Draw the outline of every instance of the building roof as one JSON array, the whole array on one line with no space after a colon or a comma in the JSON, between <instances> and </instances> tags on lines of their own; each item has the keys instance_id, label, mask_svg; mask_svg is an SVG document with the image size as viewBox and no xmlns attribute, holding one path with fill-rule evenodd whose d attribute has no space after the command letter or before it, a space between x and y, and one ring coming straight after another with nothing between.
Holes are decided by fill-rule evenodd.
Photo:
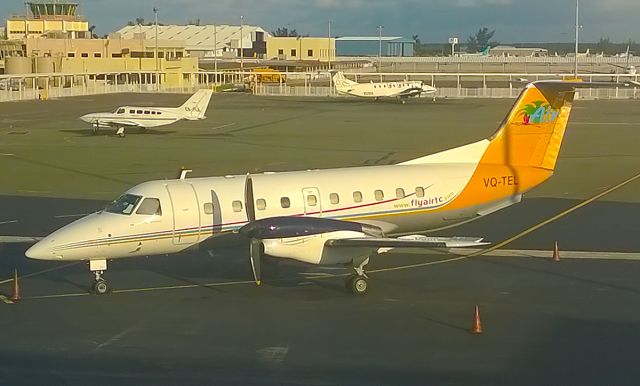
<instances>
[{"instance_id":1,"label":"building roof","mask_svg":"<svg viewBox=\"0 0 640 386\"><path fill-rule=\"evenodd\" d=\"M222 25L205 25L201 26L193 25L160 25L158 28L158 39L174 40L175 38L186 42L185 48L189 51L195 51L202 50L206 51L219 50L225 47L230 47L232 40L240 40L240 26ZM135 33L145 33L147 39L155 39L155 25L146 26L140 25L133 26L126 26L117 31L123 39L133 39ZM265 30L258 26L242 25L242 33L243 47L251 48L251 36L254 31L263 32L268 35Z\"/></svg>"}]
</instances>

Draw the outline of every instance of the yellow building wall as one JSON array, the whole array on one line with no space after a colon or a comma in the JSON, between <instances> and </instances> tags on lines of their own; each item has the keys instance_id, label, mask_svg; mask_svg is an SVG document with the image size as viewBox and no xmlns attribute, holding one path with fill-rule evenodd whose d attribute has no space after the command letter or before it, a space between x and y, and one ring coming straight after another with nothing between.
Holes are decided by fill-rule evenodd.
<instances>
[{"instance_id":1,"label":"yellow building wall","mask_svg":"<svg viewBox=\"0 0 640 386\"><path fill-rule=\"evenodd\" d=\"M297 38L295 37L267 37L267 59L296 60L335 61L335 38L307 37Z\"/></svg>"}]
</instances>

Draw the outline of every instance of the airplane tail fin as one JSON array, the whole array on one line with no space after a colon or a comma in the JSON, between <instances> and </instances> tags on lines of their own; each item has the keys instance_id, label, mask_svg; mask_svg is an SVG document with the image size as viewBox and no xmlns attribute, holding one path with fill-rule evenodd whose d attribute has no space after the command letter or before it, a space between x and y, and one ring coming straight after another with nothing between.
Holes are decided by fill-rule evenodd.
<instances>
[{"instance_id":1,"label":"airplane tail fin","mask_svg":"<svg viewBox=\"0 0 640 386\"><path fill-rule=\"evenodd\" d=\"M185 119L190 120L195 120L204 119L206 111L212 96L212 90L206 89L201 89L191 96L183 105L177 109L185 115Z\"/></svg>"},{"instance_id":2,"label":"airplane tail fin","mask_svg":"<svg viewBox=\"0 0 640 386\"><path fill-rule=\"evenodd\" d=\"M337 71L333 76L333 81L337 89L346 88L350 87L357 84L357 82L347 79L342 71Z\"/></svg>"},{"instance_id":3,"label":"airplane tail fin","mask_svg":"<svg viewBox=\"0 0 640 386\"><path fill-rule=\"evenodd\" d=\"M583 82L575 80L573 81L539 81L528 84L522 92L496 132L489 138L478 142L431 155L407 161L401 164L419 164L439 162L462 162L477 163L481 165L500 165L530 167L551 171L555 168L577 88L620 87L628 87L628 84L605 82Z\"/></svg>"},{"instance_id":4,"label":"airplane tail fin","mask_svg":"<svg viewBox=\"0 0 640 386\"><path fill-rule=\"evenodd\" d=\"M507 115L497 131L490 139L490 143L480 162L485 163L530 166L551 170L555 168L556 163L572 107L576 87L583 85L579 82L537 82L527 85L522 92L511 110Z\"/></svg>"}]
</instances>

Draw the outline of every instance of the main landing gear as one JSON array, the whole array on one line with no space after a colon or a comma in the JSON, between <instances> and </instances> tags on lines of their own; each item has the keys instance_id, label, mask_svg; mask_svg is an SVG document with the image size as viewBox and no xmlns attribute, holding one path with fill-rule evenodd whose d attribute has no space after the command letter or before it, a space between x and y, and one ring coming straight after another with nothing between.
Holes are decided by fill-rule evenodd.
<instances>
[{"instance_id":1,"label":"main landing gear","mask_svg":"<svg viewBox=\"0 0 640 386\"><path fill-rule=\"evenodd\" d=\"M94 274L95 280L92 286L92 293L99 295L103 295L110 292L110 288L106 281L103 277L104 272L107 268L107 260L90 260L89 263L90 271Z\"/></svg>"},{"instance_id":2,"label":"main landing gear","mask_svg":"<svg viewBox=\"0 0 640 386\"><path fill-rule=\"evenodd\" d=\"M369 262L369 257L367 257L356 267L354 263L354 269L355 273L349 276L346 281L345 285L353 294L358 295L365 295L369 287L368 279L369 278L364 270L364 266L366 266Z\"/></svg>"},{"instance_id":3,"label":"main landing gear","mask_svg":"<svg viewBox=\"0 0 640 386\"><path fill-rule=\"evenodd\" d=\"M125 137L125 128L123 127L118 127L116 133L116 135L122 138Z\"/></svg>"}]
</instances>

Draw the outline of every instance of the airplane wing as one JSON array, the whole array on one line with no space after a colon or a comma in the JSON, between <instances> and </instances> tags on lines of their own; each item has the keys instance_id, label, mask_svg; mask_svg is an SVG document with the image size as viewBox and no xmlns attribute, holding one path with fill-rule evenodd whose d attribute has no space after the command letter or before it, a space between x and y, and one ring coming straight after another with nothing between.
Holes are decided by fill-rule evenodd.
<instances>
[{"instance_id":1,"label":"airplane wing","mask_svg":"<svg viewBox=\"0 0 640 386\"><path fill-rule=\"evenodd\" d=\"M114 121L116 120L110 120L112 121L104 122L100 122L100 125L104 125L112 127L144 127L141 125L137 122L129 120L120 120Z\"/></svg>"},{"instance_id":2,"label":"airplane wing","mask_svg":"<svg viewBox=\"0 0 640 386\"><path fill-rule=\"evenodd\" d=\"M383 248L416 248L439 249L474 247L490 244L487 242L482 242L483 238L473 237L430 237L422 235L411 235L409 236L403 236L396 238L363 237L353 238L330 239L324 244L329 247L368 247L376 249Z\"/></svg>"},{"instance_id":3,"label":"airplane wing","mask_svg":"<svg viewBox=\"0 0 640 386\"><path fill-rule=\"evenodd\" d=\"M43 237L39 237L19 236L0 236L0 244L9 243L35 243L43 239Z\"/></svg>"},{"instance_id":4,"label":"airplane wing","mask_svg":"<svg viewBox=\"0 0 640 386\"><path fill-rule=\"evenodd\" d=\"M421 88L414 87L404 90L397 94L396 95L396 96L401 97L410 97L417 96L424 92L426 92Z\"/></svg>"}]
</instances>

